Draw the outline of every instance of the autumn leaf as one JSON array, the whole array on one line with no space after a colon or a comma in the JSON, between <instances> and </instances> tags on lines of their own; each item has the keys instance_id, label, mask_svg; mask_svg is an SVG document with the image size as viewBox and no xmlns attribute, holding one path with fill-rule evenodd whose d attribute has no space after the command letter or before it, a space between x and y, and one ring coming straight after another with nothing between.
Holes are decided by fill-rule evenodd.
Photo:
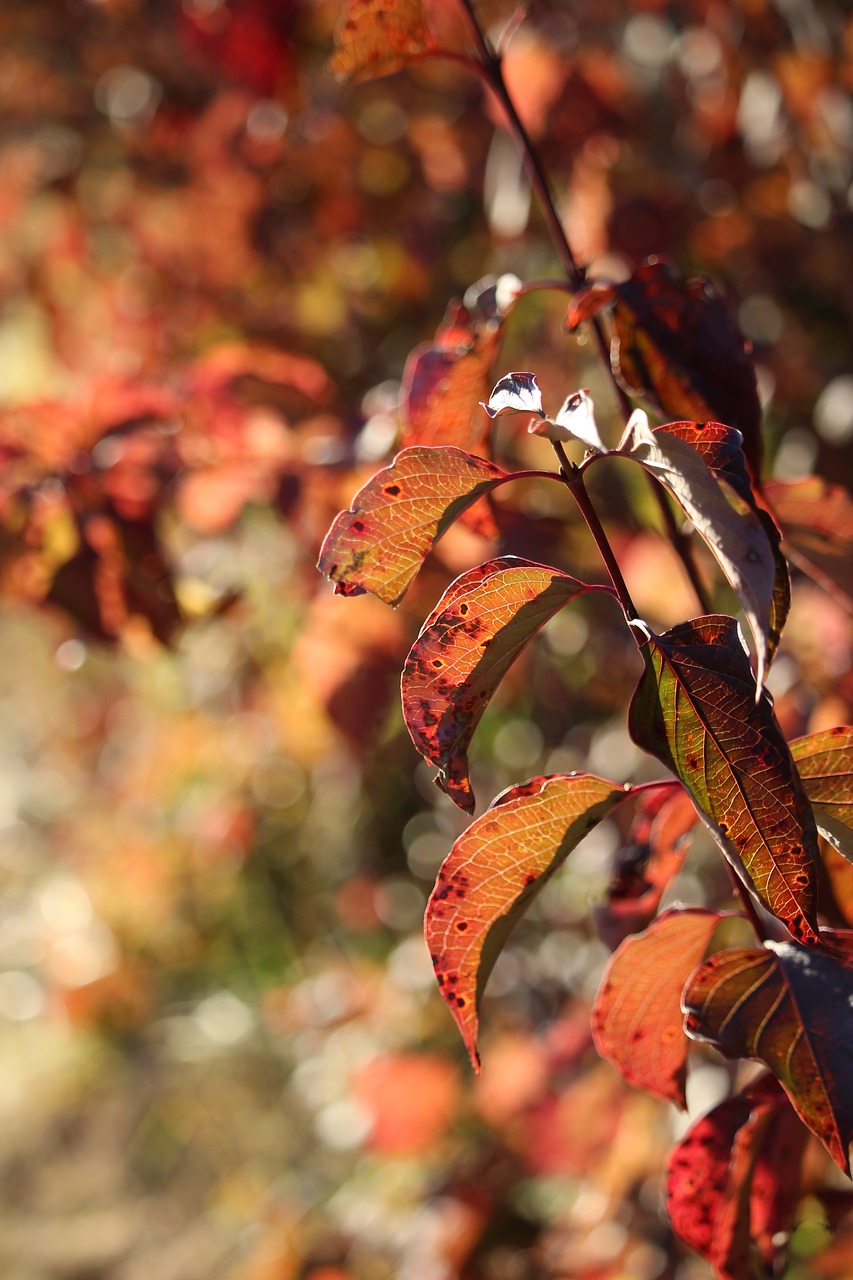
<instances>
[{"instance_id":1,"label":"autumn leaf","mask_svg":"<svg viewBox=\"0 0 853 1280\"><path fill-rule=\"evenodd\" d=\"M592 1029L598 1052L611 1061L629 1083L684 1108L688 1042L683 1029L681 998L685 983L704 956L721 914L697 908L673 908L663 913L642 933L628 937L612 956L606 968L592 1010Z\"/></svg>"},{"instance_id":2,"label":"autumn leaf","mask_svg":"<svg viewBox=\"0 0 853 1280\"><path fill-rule=\"evenodd\" d=\"M643 647L645 669L629 708L629 728L635 742L671 768L690 791L717 842L736 869L742 869L761 901L802 942L818 941L815 912L818 857L816 829L812 812L766 692L755 703L755 683L735 620L723 615L710 615L680 625L658 637L652 635Z\"/></svg>"},{"instance_id":3,"label":"autumn leaf","mask_svg":"<svg viewBox=\"0 0 853 1280\"><path fill-rule=\"evenodd\" d=\"M401 411L404 423L402 446L455 446L485 457L489 451L489 423L480 403L489 395L492 368L502 339L504 325L512 311L520 281L515 276L505 275L497 279L488 276L468 290L463 302L455 301L450 304L433 341L416 347L408 357L402 378Z\"/></svg>"},{"instance_id":4,"label":"autumn leaf","mask_svg":"<svg viewBox=\"0 0 853 1280\"><path fill-rule=\"evenodd\" d=\"M421 0L348 0L335 37L336 49L328 64L329 71L340 81L360 82L392 74L410 63L437 52L439 47L427 24Z\"/></svg>"},{"instance_id":5,"label":"autumn leaf","mask_svg":"<svg viewBox=\"0 0 853 1280\"><path fill-rule=\"evenodd\" d=\"M761 412L754 367L749 350L726 303L710 280L700 277L684 281L672 264L660 258L649 258L626 281L615 285L591 281L574 296L566 317L566 327L571 331L606 307L613 306L615 334L611 346L611 362L617 376L629 392L646 398L662 417L720 421L738 429L744 438L744 450L753 474L759 476L761 465Z\"/></svg>"},{"instance_id":6,"label":"autumn leaf","mask_svg":"<svg viewBox=\"0 0 853 1280\"><path fill-rule=\"evenodd\" d=\"M802 1121L821 1140L843 1172L850 1173L849 1148L853 1132L853 965L844 955L790 943L767 941L760 950L734 949L714 954L698 969L686 987L683 1000L688 1034L712 1045L729 1058L749 1057L763 1061L780 1081Z\"/></svg>"},{"instance_id":7,"label":"autumn leaf","mask_svg":"<svg viewBox=\"0 0 853 1280\"><path fill-rule=\"evenodd\" d=\"M818 831L844 856L853 862L853 726L839 726L829 730L799 738L790 742L789 746L813 810Z\"/></svg>"},{"instance_id":8,"label":"autumn leaf","mask_svg":"<svg viewBox=\"0 0 853 1280\"><path fill-rule=\"evenodd\" d=\"M691 833L698 819L695 807L688 793L678 783L666 783L657 788L642 792L626 843L617 855L615 871L607 890L605 901L594 908L594 918L599 937L613 951L630 934L639 933L649 925L656 915L664 892L671 879L680 871L691 842Z\"/></svg>"},{"instance_id":9,"label":"autumn leaf","mask_svg":"<svg viewBox=\"0 0 853 1280\"><path fill-rule=\"evenodd\" d=\"M853 612L853 499L846 489L815 475L801 480L791 481L768 480L763 487L763 493L782 531L784 551L794 563L849 610Z\"/></svg>"},{"instance_id":10,"label":"autumn leaf","mask_svg":"<svg viewBox=\"0 0 853 1280\"><path fill-rule=\"evenodd\" d=\"M679 503L712 552L740 602L754 636L757 653L758 684L761 688L779 636L779 624L774 612L774 593L777 569L774 553L763 522L758 514L723 477L722 472L715 476L709 469L700 453L678 433L664 430L652 431L644 414L637 414L629 441L630 456L657 478Z\"/></svg>"},{"instance_id":11,"label":"autumn leaf","mask_svg":"<svg viewBox=\"0 0 853 1280\"><path fill-rule=\"evenodd\" d=\"M770 1268L780 1253L780 1234L786 1240L799 1183L800 1162L807 1133L772 1075L764 1075L740 1093L725 1100L695 1122L671 1152L667 1162L665 1189L668 1215L675 1233L712 1265L719 1280L744 1280L765 1274L759 1262Z\"/></svg>"},{"instance_id":12,"label":"autumn leaf","mask_svg":"<svg viewBox=\"0 0 853 1280\"><path fill-rule=\"evenodd\" d=\"M591 590L609 590L603 587L591 587L560 571L516 557L503 557L488 562L462 575L449 588L425 622L405 664L402 680L403 715L412 740L425 759L440 770L436 782L460 808L473 812L475 803L468 770L467 749L481 716L504 674L537 631L562 607L577 596Z\"/></svg>"},{"instance_id":13,"label":"autumn leaf","mask_svg":"<svg viewBox=\"0 0 853 1280\"><path fill-rule=\"evenodd\" d=\"M388 603L396 605L404 595L430 548L452 523L474 500L513 477L492 463L455 448L434 449L417 447L402 450L388 467L376 473L357 494L349 511L341 512L325 537L317 568L336 584L338 594L360 594L368 590Z\"/></svg>"},{"instance_id":14,"label":"autumn leaf","mask_svg":"<svg viewBox=\"0 0 853 1280\"><path fill-rule=\"evenodd\" d=\"M425 935L439 987L458 1025L474 1067L479 1070L477 1046L480 1004L487 980L510 933L533 900L583 837L629 794L630 789L588 774L541 776L507 790L457 839L441 868L426 911Z\"/></svg>"},{"instance_id":15,"label":"autumn leaf","mask_svg":"<svg viewBox=\"0 0 853 1280\"><path fill-rule=\"evenodd\" d=\"M507 373L495 385L484 408L490 419L506 413L529 413L545 418L541 390L534 374L524 371Z\"/></svg>"}]
</instances>

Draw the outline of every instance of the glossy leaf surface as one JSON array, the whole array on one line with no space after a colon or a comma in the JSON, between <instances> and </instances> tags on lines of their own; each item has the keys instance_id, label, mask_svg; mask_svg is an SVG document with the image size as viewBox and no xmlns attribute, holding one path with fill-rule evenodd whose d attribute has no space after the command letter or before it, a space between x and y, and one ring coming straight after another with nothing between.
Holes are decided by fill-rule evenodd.
<instances>
[{"instance_id":1,"label":"glossy leaf surface","mask_svg":"<svg viewBox=\"0 0 853 1280\"><path fill-rule=\"evenodd\" d=\"M839 851L853 862L853 726L839 726L832 729L796 739L789 746L811 804L819 831Z\"/></svg>"},{"instance_id":2,"label":"glossy leaf surface","mask_svg":"<svg viewBox=\"0 0 853 1280\"><path fill-rule=\"evenodd\" d=\"M671 768L689 789L719 844L737 869L741 867L763 903L800 941L818 941L815 913L818 854L814 818L766 693L755 703L755 683L735 621L723 615L712 615L679 625L659 637L652 636L644 648L645 669L629 709L629 727L635 742Z\"/></svg>"},{"instance_id":3,"label":"glossy leaf surface","mask_svg":"<svg viewBox=\"0 0 853 1280\"><path fill-rule=\"evenodd\" d=\"M408 64L436 51L438 46L426 22L422 0L348 0L336 35L336 49L329 61L329 70L338 80L358 82L392 74Z\"/></svg>"},{"instance_id":4,"label":"glossy leaf surface","mask_svg":"<svg viewBox=\"0 0 853 1280\"><path fill-rule=\"evenodd\" d=\"M425 926L426 939L439 987L456 1021L475 1068L480 1067L477 1046L480 1004L488 977L510 933L533 900L583 837L629 794L626 788L589 774L542 776L503 792L457 840L442 867L427 907Z\"/></svg>"},{"instance_id":5,"label":"glossy leaf surface","mask_svg":"<svg viewBox=\"0 0 853 1280\"><path fill-rule=\"evenodd\" d=\"M617 854L614 874L608 886L605 901L594 910L596 928L602 940L612 951L630 934L641 933L654 919L667 885L680 870L691 843L691 833L699 818L688 793L678 784L667 784L641 794L626 844Z\"/></svg>"},{"instance_id":6,"label":"glossy leaf surface","mask_svg":"<svg viewBox=\"0 0 853 1280\"><path fill-rule=\"evenodd\" d=\"M778 1234L788 1230L799 1181L799 1165L806 1133L772 1074L764 1075L740 1093L723 1101L693 1124L671 1152L667 1162L665 1190L668 1216L677 1235L710 1262L720 1280L744 1280L764 1274L758 1260L771 1267L780 1252Z\"/></svg>"},{"instance_id":7,"label":"glossy leaf surface","mask_svg":"<svg viewBox=\"0 0 853 1280\"><path fill-rule=\"evenodd\" d=\"M668 910L652 922L644 932L627 938L609 960L592 1010L592 1027L597 1051L613 1063L629 1083L684 1108L688 1041L684 1033L681 998L685 983L704 956L720 917L719 913L693 908Z\"/></svg>"},{"instance_id":8,"label":"glossy leaf surface","mask_svg":"<svg viewBox=\"0 0 853 1280\"><path fill-rule=\"evenodd\" d=\"M553 568L514 557L494 559L466 573L451 585L425 623L406 661L402 679L403 715L412 740L425 759L440 770L436 782L459 807L473 812L474 804L466 752L479 720L502 677L535 633L571 599L593 588Z\"/></svg>"},{"instance_id":9,"label":"glossy leaf surface","mask_svg":"<svg viewBox=\"0 0 853 1280\"><path fill-rule=\"evenodd\" d=\"M782 531L784 549L794 563L853 612L853 499L846 489L815 475L804 479L793 481L768 480L764 486L764 494Z\"/></svg>"},{"instance_id":10,"label":"glossy leaf surface","mask_svg":"<svg viewBox=\"0 0 853 1280\"><path fill-rule=\"evenodd\" d=\"M535 375L527 372L513 372L502 377L494 387L484 408L489 417L494 418L504 413L532 413L544 417L541 390L538 385Z\"/></svg>"},{"instance_id":11,"label":"glossy leaf surface","mask_svg":"<svg viewBox=\"0 0 853 1280\"><path fill-rule=\"evenodd\" d=\"M804 1123L822 1140L839 1167L849 1174L849 1147L853 1132L853 965L849 959L814 948L769 941L761 950L733 949L715 954L698 969L684 991L687 1033L714 1046L730 1058L753 1057L765 1063L780 1081Z\"/></svg>"},{"instance_id":12,"label":"glossy leaf surface","mask_svg":"<svg viewBox=\"0 0 853 1280\"><path fill-rule=\"evenodd\" d=\"M721 421L739 429L744 439L744 451L754 476L761 472L761 413L753 363L745 342L726 303L707 278L684 280L670 263L654 257L641 265L627 281L616 285L589 283L574 296L565 321L570 330L605 307L614 306L614 336L610 357L615 371L629 392L645 397L666 417Z\"/></svg>"},{"instance_id":13,"label":"glossy leaf surface","mask_svg":"<svg viewBox=\"0 0 853 1280\"><path fill-rule=\"evenodd\" d=\"M391 605L400 602L429 550L446 529L476 499L512 477L494 464L458 449L414 447L400 452L390 466L376 473L357 494L350 510L341 513L332 524L321 549L318 567L335 585L340 595L372 592Z\"/></svg>"},{"instance_id":14,"label":"glossy leaf surface","mask_svg":"<svg viewBox=\"0 0 853 1280\"><path fill-rule=\"evenodd\" d=\"M764 676L775 649L770 630L778 644L778 622L773 613L776 562L766 529L759 515L721 475L713 475L698 451L677 432L652 431L644 417L638 419L629 442L631 456L656 477L681 506L710 549L737 596L747 618L756 643L759 686L763 684Z\"/></svg>"}]
</instances>

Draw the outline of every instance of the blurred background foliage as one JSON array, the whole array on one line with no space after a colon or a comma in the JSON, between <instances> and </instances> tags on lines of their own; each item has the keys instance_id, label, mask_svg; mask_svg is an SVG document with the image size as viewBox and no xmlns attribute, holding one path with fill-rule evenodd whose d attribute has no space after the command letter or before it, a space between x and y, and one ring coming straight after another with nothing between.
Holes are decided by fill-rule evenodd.
<instances>
[{"instance_id":1,"label":"blurred background foliage","mask_svg":"<svg viewBox=\"0 0 853 1280\"><path fill-rule=\"evenodd\" d=\"M485 557L486 541L461 525L445 537L401 609L333 597L313 566L327 524L395 445L401 372L410 349L431 336L448 302L488 272L553 277L556 263L512 149L475 82L450 64L426 63L389 79L344 90L324 72L340 5L329 0L3 0L0 27L0 1264L7 1280L506 1280L701 1277L707 1270L673 1242L660 1207L659 1168L681 1118L625 1085L591 1050L587 1009L608 953L588 918L626 844L617 822L597 829L522 927L496 969L485 1010L484 1075L475 1081L434 986L420 931L431 880L462 823L404 737L397 702L399 668L421 620L452 576ZM853 21L843 4L806 0L539 0L507 51L506 77L557 187L572 247L594 275L620 280L649 252L716 277L756 350L771 471L853 481ZM623 714L639 665L610 602L589 598L557 618L506 681L474 742L474 785L483 798L532 773L584 767L626 780L656 776L627 738ZM851 622L819 588L801 581L772 682L783 727L792 735L851 720ZM635 599L652 624L672 624L696 610L642 491L614 467L596 489ZM614 402L588 347L561 331L566 295L535 292L518 302L496 373L534 366L550 406L581 384L593 388L605 432ZM503 503L507 547L595 575L593 551L571 514L533 484ZM815 1152L788 1275L842 1277L853 1272L851 1237L827 1238L850 1205ZM699 843L673 894L690 902L726 900L716 858ZM700 1054L689 1082L694 1110L726 1092L728 1072ZM500 425L502 449L547 467L547 448ZM836 866L835 910L853 925L849 876ZM485 27L498 34L510 6L478 5Z\"/></svg>"}]
</instances>

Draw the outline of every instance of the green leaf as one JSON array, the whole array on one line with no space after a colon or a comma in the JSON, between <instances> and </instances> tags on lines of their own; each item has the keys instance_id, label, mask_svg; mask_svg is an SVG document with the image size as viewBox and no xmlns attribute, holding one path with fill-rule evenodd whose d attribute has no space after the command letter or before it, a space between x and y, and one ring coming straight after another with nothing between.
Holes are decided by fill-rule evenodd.
<instances>
[{"instance_id":1,"label":"green leaf","mask_svg":"<svg viewBox=\"0 0 853 1280\"><path fill-rule=\"evenodd\" d=\"M336 584L337 593L349 595L370 591L391 605L399 603L432 546L456 518L479 497L513 477L494 464L456 448L430 448L419 446L402 450L388 467L375 474L355 497L352 507L338 516L331 527L321 549L317 568Z\"/></svg>"},{"instance_id":2,"label":"green leaf","mask_svg":"<svg viewBox=\"0 0 853 1280\"><path fill-rule=\"evenodd\" d=\"M721 849L767 907L799 941L817 943L816 890L818 860L817 836L813 814L766 692L755 702L755 683L735 620L723 615L710 615L679 625L658 638L652 634L643 648L645 669L629 709L629 728L635 742L671 768L688 788Z\"/></svg>"},{"instance_id":3,"label":"green leaf","mask_svg":"<svg viewBox=\"0 0 853 1280\"><path fill-rule=\"evenodd\" d=\"M426 911L425 934L438 984L458 1025L474 1067L479 1070L477 1043L481 999L489 976L510 933L539 892L583 837L629 794L630 789L588 774L541 776L506 791L457 839L442 867Z\"/></svg>"},{"instance_id":4,"label":"green leaf","mask_svg":"<svg viewBox=\"0 0 853 1280\"><path fill-rule=\"evenodd\" d=\"M777 563L764 521L736 487L725 478L721 470L714 476L701 455L680 433L650 429L644 415L638 414L628 444L631 457L657 478L681 506L708 546L737 596L754 637L757 654L758 686L762 685L778 639L779 622L774 605Z\"/></svg>"},{"instance_id":5,"label":"green leaf","mask_svg":"<svg viewBox=\"0 0 853 1280\"><path fill-rule=\"evenodd\" d=\"M818 829L837 851L853 862L853 726L839 726L829 730L805 736L792 741L789 746L813 810Z\"/></svg>"},{"instance_id":6,"label":"green leaf","mask_svg":"<svg viewBox=\"0 0 853 1280\"><path fill-rule=\"evenodd\" d=\"M698 908L672 908L656 918L644 932L627 938L612 956L606 968L592 1009L592 1029L597 1051L613 1063L629 1083L684 1108L688 1042L683 1029L681 998L685 983L704 956L721 915Z\"/></svg>"},{"instance_id":7,"label":"green leaf","mask_svg":"<svg viewBox=\"0 0 853 1280\"><path fill-rule=\"evenodd\" d=\"M853 1134L853 965L846 956L796 944L767 941L761 950L735 949L716 953L701 965L685 989L683 1003L688 1034L713 1045L729 1058L751 1057L764 1062L782 1084L801 1119L824 1144L840 1168L850 1175L849 1147Z\"/></svg>"},{"instance_id":8,"label":"green leaf","mask_svg":"<svg viewBox=\"0 0 853 1280\"><path fill-rule=\"evenodd\" d=\"M555 569L514 557L494 559L462 575L450 586L424 624L406 662L402 679L403 716L414 744L428 762L440 770L436 782L459 807L473 812L474 801L468 769L467 750L480 718L501 679L535 633L568 602L587 591L609 589L591 587Z\"/></svg>"}]
</instances>

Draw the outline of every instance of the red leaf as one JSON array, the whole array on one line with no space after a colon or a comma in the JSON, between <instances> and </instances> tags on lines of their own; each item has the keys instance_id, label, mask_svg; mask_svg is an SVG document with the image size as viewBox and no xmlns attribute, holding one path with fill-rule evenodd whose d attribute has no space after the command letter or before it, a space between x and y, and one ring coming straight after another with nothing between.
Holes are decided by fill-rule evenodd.
<instances>
[{"instance_id":1,"label":"red leaf","mask_svg":"<svg viewBox=\"0 0 853 1280\"><path fill-rule=\"evenodd\" d=\"M628 281L609 287L591 282L574 297L566 320L569 329L613 301L615 334L611 347L611 363L629 393L644 396L666 417L721 421L739 429L744 439L744 451L754 475L760 475L761 456L760 409L753 364L747 345L722 297L709 280L700 277L684 281L671 263L653 257L640 266Z\"/></svg>"},{"instance_id":2,"label":"red leaf","mask_svg":"<svg viewBox=\"0 0 853 1280\"><path fill-rule=\"evenodd\" d=\"M645 669L629 709L629 728L635 742L671 768L690 791L718 844L737 870L742 868L762 902L802 942L818 942L815 912L818 857L816 829L812 812L766 693L755 703L755 682L734 620L720 614L686 622L659 637L651 636L644 648Z\"/></svg>"},{"instance_id":3,"label":"red leaf","mask_svg":"<svg viewBox=\"0 0 853 1280\"><path fill-rule=\"evenodd\" d=\"M587 774L541 776L503 792L481 816L457 839L442 867L426 910L425 933L437 981L456 1021L475 1068L479 1070L477 1046L480 1002L490 973L510 933L532 901L582 838L628 795L630 789Z\"/></svg>"},{"instance_id":4,"label":"red leaf","mask_svg":"<svg viewBox=\"0 0 853 1280\"><path fill-rule=\"evenodd\" d=\"M369 590L391 605L399 603L432 545L458 516L480 496L513 477L494 464L454 448L433 449L416 447L400 451L389 467L377 472L357 494L350 510L339 514L325 538L317 567L336 584L340 594L358 594Z\"/></svg>"},{"instance_id":5,"label":"red leaf","mask_svg":"<svg viewBox=\"0 0 853 1280\"><path fill-rule=\"evenodd\" d=\"M678 784L667 784L658 789L643 792L629 835L630 844L619 855L615 874L608 887L606 902L595 908L595 921L599 936L612 951L630 934L640 932L648 926L656 915L663 894L671 879L680 871L691 842L690 834L698 819L695 807L689 795Z\"/></svg>"},{"instance_id":6,"label":"red leaf","mask_svg":"<svg viewBox=\"0 0 853 1280\"><path fill-rule=\"evenodd\" d=\"M721 914L697 908L672 908L654 921L643 933L626 938L609 961L592 1010L592 1027L597 1051L612 1062L629 1083L684 1108L688 1041L684 1033L681 997L686 982L706 952Z\"/></svg>"},{"instance_id":7,"label":"red leaf","mask_svg":"<svg viewBox=\"0 0 853 1280\"><path fill-rule=\"evenodd\" d=\"M795 1196L799 1185L799 1163L806 1134L772 1076L763 1076L741 1093L728 1099L697 1121L672 1151L667 1163L666 1182L667 1207L672 1226L679 1237L711 1263L719 1280L741 1280L764 1273L754 1252L770 1267L780 1251L771 1238L789 1226Z\"/></svg>"},{"instance_id":8,"label":"red leaf","mask_svg":"<svg viewBox=\"0 0 853 1280\"><path fill-rule=\"evenodd\" d=\"M817 475L805 479L789 482L768 480L763 487L764 495L782 531L784 550L793 562L849 610L853 612L853 498L842 486L829 483Z\"/></svg>"},{"instance_id":9,"label":"red leaf","mask_svg":"<svg viewBox=\"0 0 853 1280\"><path fill-rule=\"evenodd\" d=\"M843 855L853 862L853 726L839 726L829 730L799 738L789 744L792 756L797 766L806 793L811 803L819 832Z\"/></svg>"},{"instance_id":10,"label":"red leaf","mask_svg":"<svg viewBox=\"0 0 853 1280\"><path fill-rule=\"evenodd\" d=\"M406 662L402 679L403 715L412 740L425 759L440 770L436 781L458 806L472 812L475 804L468 770L467 749L484 709L507 670L535 633L569 601L590 590L607 590L591 587L555 569L514 557L495 559L465 573L450 586L424 624Z\"/></svg>"},{"instance_id":11,"label":"red leaf","mask_svg":"<svg viewBox=\"0 0 853 1280\"><path fill-rule=\"evenodd\" d=\"M842 1170L850 1174L849 1147L853 1132L853 962L846 954L769 941L759 950L735 949L717 953L700 966L685 989L683 1004L689 1035L712 1044L730 1058L751 1057L764 1062L782 1084L802 1121L820 1138Z\"/></svg>"}]
</instances>

